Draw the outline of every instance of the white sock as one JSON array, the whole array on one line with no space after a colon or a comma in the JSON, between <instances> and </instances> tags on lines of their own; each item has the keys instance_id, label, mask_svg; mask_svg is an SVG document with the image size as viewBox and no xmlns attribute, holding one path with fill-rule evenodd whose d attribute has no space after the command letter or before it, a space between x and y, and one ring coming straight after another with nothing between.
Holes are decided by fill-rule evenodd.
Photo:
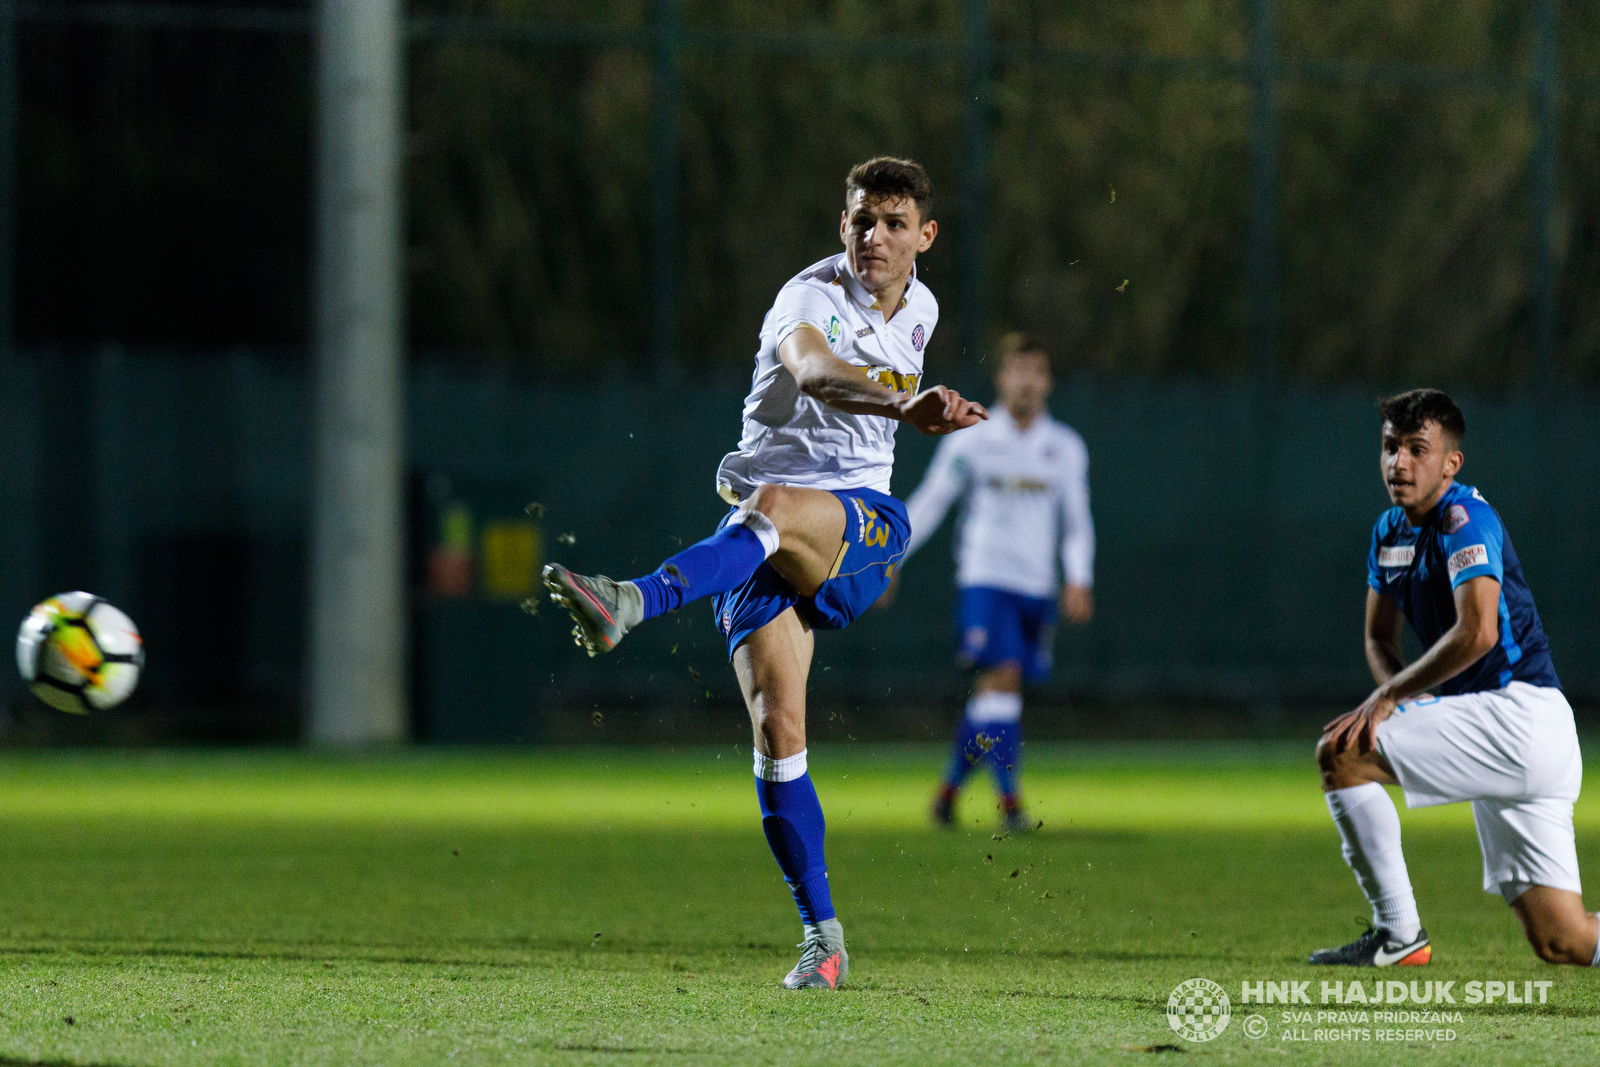
<instances>
[{"instance_id":1,"label":"white sock","mask_svg":"<svg viewBox=\"0 0 1600 1067\"><path fill-rule=\"evenodd\" d=\"M1401 846L1401 828L1397 810L1383 786L1374 782L1325 793L1326 802L1343 840L1343 856L1356 876L1361 889L1373 907L1373 922L1405 943L1415 939L1422 927Z\"/></svg>"},{"instance_id":2,"label":"white sock","mask_svg":"<svg viewBox=\"0 0 1600 1067\"><path fill-rule=\"evenodd\" d=\"M757 778L773 782L786 782L795 780L806 774L808 769L807 750L803 749L799 754L775 760L757 751L754 752L754 773Z\"/></svg>"},{"instance_id":3,"label":"white sock","mask_svg":"<svg viewBox=\"0 0 1600 1067\"><path fill-rule=\"evenodd\" d=\"M780 535L775 525L765 514L750 508L742 508L730 520L728 525L744 525L754 533L762 545L767 559L779 549Z\"/></svg>"},{"instance_id":4,"label":"white sock","mask_svg":"<svg viewBox=\"0 0 1600 1067\"><path fill-rule=\"evenodd\" d=\"M968 701L965 712L969 721L976 723L1003 722L1019 722L1022 711L1022 698L1021 693L987 690L974 693Z\"/></svg>"}]
</instances>

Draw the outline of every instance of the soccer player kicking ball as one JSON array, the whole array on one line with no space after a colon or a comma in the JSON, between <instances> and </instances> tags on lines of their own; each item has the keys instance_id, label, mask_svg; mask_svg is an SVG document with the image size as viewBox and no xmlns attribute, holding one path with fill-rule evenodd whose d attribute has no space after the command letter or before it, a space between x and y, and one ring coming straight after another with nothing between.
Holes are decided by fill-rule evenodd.
<instances>
[{"instance_id":1,"label":"soccer player kicking ball","mask_svg":"<svg viewBox=\"0 0 1600 1067\"><path fill-rule=\"evenodd\" d=\"M1343 853L1372 906L1374 927L1351 944L1312 953L1310 963L1376 966L1428 964L1431 955L1402 854L1399 817L1382 784L1400 784L1410 808L1471 800L1483 861L1483 889L1503 895L1540 958L1553 963L1600 964L1597 919L1583 908L1573 829L1573 804L1580 792L1582 764L1572 713L1556 675L1540 620L1515 552L1498 515L1475 488L1454 481L1463 464L1464 416L1446 394L1424 388L1383 400L1381 471L1394 507L1380 517L1374 530L1368 566L1365 649L1377 687L1360 707L1330 723L1316 750L1327 802L1343 840ZM1402 613L1427 651L1405 666L1399 640Z\"/></svg>"},{"instance_id":2,"label":"soccer player kicking ball","mask_svg":"<svg viewBox=\"0 0 1600 1067\"><path fill-rule=\"evenodd\" d=\"M918 392L925 348L938 319L937 301L916 276L914 259L934 242L938 226L929 215L931 187L923 168L910 161L877 157L851 170L839 232L845 251L808 268L784 285L762 326L752 389L745 402L740 449L724 458L717 472L718 492L734 506L713 535L667 560L654 573L629 581L582 576L552 563L543 572L551 594L576 620L574 635L591 655L610 651L634 625L709 595L753 723L755 781L764 831L798 906L805 933L799 962L782 982L786 988L836 988L848 971L848 954L830 894L824 854L824 815L806 768L805 693L816 628L842 629L879 598L910 534L904 506L889 494L895 432L902 421L931 436L950 433L988 418L985 409L942 386Z\"/></svg>"},{"instance_id":3,"label":"soccer player kicking ball","mask_svg":"<svg viewBox=\"0 0 1600 1067\"><path fill-rule=\"evenodd\" d=\"M1049 356L1039 344L1019 333L1001 339L995 379L1000 409L981 428L941 441L924 480L907 502L912 532L906 555L910 556L935 532L953 503L964 504L957 547L959 599L960 664L977 672L972 693L957 728L950 760L932 812L938 825L952 825L954 802L968 774L987 760L999 791L1005 828L1021 832L1033 826L1021 809L1017 780L1021 751L1022 683L1046 680L1051 670L1057 606L1071 623L1086 623L1092 616L1093 527L1089 508L1087 451L1079 434L1050 417L1044 406L1053 385ZM1057 560L1066 583L1058 581Z\"/></svg>"}]
</instances>

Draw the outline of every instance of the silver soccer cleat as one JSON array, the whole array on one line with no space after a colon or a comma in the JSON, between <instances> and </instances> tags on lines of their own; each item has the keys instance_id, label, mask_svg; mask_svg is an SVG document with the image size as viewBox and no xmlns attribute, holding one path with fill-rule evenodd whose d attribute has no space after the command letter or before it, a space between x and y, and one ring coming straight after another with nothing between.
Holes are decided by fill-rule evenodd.
<instances>
[{"instance_id":1,"label":"silver soccer cleat","mask_svg":"<svg viewBox=\"0 0 1600 1067\"><path fill-rule=\"evenodd\" d=\"M575 574L560 564L552 563L543 568L544 582L553 601L567 611L575 621L573 638L592 657L612 650L630 628L642 620L643 606L640 591L630 582L618 583L604 576L591 577Z\"/></svg>"}]
</instances>

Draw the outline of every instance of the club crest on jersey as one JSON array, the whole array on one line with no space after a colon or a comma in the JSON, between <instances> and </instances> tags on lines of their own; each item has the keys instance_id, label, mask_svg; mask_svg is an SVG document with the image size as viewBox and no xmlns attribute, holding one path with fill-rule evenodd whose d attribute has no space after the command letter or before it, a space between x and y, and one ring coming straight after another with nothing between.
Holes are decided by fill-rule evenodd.
<instances>
[{"instance_id":1,"label":"club crest on jersey","mask_svg":"<svg viewBox=\"0 0 1600 1067\"><path fill-rule=\"evenodd\" d=\"M830 344L837 342L841 333L841 326L840 321L837 316L833 316L830 320L827 331L827 339Z\"/></svg>"},{"instance_id":2,"label":"club crest on jersey","mask_svg":"<svg viewBox=\"0 0 1600 1067\"><path fill-rule=\"evenodd\" d=\"M1445 515L1442 524L1445 534L1454 534L1470 521L1468 513L1464 507L1458 504L1450 506Z\"/></svg>"},{"instance_id":3,"label":"club crest on jersey","mask_svg":"<svg viewBox=\"0 0 1600 1067\"><path fill-rule=\"evenodd\" d=\"M912 346L915 351L921 352L924 346L926 337L924 326L919 323L914 328L911 335L911 342Z\"/></svg>"}]
</instances>

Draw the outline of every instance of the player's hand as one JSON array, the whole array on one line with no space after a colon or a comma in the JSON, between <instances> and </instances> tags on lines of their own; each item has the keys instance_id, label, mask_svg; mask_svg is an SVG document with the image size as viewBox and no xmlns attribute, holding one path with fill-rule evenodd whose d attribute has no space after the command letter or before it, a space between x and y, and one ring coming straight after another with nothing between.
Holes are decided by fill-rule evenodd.
<instances>
[{"instance_id":1,"label":"player's hand","mask_svg":"<svg viewBox=\"0 0 1600 1067\"><path fill-rule=\"evenodd\" d=\"M1064 617L1072 624L1085 624L1093 618L1095 607L1092 590L1088 587L1068 585L1061 590L1060 609Z\"/></svg>"},{"instance_id":2,"label":"player's hand","mask_svg":"<svg viewBox=\"0 0 1600 1067\"><path fill-rule=\"evenodd\" d=\"M1375 733L1378 725L1394 714L1397 708L1397 702L1381 690L1375 690L1358 708L1339 717L1327 724L1324 729L1325 736L1331 738L1333 750L1337 755L1354 745L1358 754L1365 754L1371 751L1375 745Z\"/></svg>"},{"instance_id":3,"label":"player's hand","mask_svg":"<svg viewBox=\"0 0 1600 1067\"><path fill-rule=\"evenodd\" d=\"M908 396L899 403L901 419L911 424L922 433L933 436L944 435L973 425L988 418L988 411L981 405L964 398L954 389L939 385L912 396Z\"/></svg>"},{"instance_id":4,"label":"player's hand","mask_svg":"<svg viewBox=\"0 0 1600 1067\"><path fill-rule=\"evenodd\" d=\"M896 568L884 590L873 606L879 609L886 609L894 605L897 599L901 576L900 570Z\"/></svg>"}]
</instances>

